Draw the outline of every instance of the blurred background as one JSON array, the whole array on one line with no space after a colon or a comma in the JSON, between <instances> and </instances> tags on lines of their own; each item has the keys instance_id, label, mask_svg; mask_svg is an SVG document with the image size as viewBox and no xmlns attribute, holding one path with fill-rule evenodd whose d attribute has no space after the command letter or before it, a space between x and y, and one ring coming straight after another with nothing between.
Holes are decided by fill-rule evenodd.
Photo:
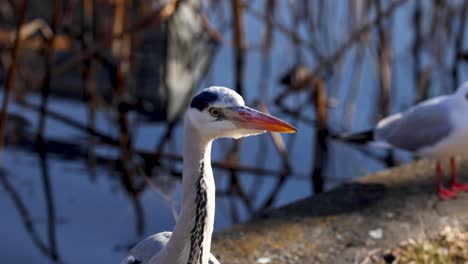
<instances>
[{"instance_id":1,"label":"blurred background","mask_svg":"<svg viewBox=\"0 0 468 264\"><path fill-rule=\"evenodd\" d=\"M243 95L247 104L286 120L298 127L298 133L279 137L267 134L238 141L223 139L214 144L213 157L217 190L215 230L224 229L268 210L329 189L341 183L387 167L409 162L412 158L407 153L349 145L333 140L333 135L369 129L383 116L403 110L424 99L454 91L467 75L466 21L468 2L461 0L268 0L178 0L1 0L0 5L0 81L2 108L0 123L0 163L0 258L5 263L118 263L132 245L151 234L165 230L172 230L180 202L182 116L193 94L210 85L228 86Z\"/></svg>"}]
</instances>

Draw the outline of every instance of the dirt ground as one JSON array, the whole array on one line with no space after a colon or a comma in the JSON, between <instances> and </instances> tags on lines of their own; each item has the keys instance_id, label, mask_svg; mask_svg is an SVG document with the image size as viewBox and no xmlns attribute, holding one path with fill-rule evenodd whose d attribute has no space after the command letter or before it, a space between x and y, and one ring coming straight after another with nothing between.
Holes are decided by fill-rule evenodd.
<instances>
[{"instance_id":1,"label":"dirt ground","mask_svg":"<svg viewBox=\"0 0 468 264\"><path fill-rule=\"evenodd\" d=\"M446 227L462 231L468 230L468 193L460 193L456 199L448 201L440 201L436 193L436 178L434 172L434 161L424 160L412 164L380 172L341 186L326 193L299 201L257 217L248 223L238 225L215 234L211 252L224 264L273 263L369 263L369 256L380 257L384 260L389 249L397 247L406 241L426 240L439 236ZM468 183L468 163L459 163L459 179ZM448 184L448 175L444 178Z\"/></svg>"}]
</instances>

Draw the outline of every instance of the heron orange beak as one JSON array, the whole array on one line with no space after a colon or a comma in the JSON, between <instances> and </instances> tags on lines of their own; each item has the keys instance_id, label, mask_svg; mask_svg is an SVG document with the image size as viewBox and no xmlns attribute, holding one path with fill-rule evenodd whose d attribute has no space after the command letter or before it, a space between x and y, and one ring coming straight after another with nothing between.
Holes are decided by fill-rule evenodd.
<instances>
[{"instance_id":1,"label":"heron orange beak","mask_svg":"<svg viewBox=\"0 0 468 264\"><path fill-rule=\"evenodd\" d=\"M237 122L242 128L260 130L264 130L273 132L288 133L294 133L298 130L288 123L270 115L261 112L251 108L244 106L240 106L233 109L234 114L234 118Z\"/></svg>"}]
</instances>

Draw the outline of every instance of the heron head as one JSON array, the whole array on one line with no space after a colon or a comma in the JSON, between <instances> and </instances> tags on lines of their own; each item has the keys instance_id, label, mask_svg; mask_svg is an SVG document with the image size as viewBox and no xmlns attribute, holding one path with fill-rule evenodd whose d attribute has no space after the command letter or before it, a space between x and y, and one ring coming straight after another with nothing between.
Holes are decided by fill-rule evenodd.
<instances>
[{"instance_id":1,"label":"heron head","mask_svg":"<svg viewBox=\"0 0 468 264\"><path fill-rule=\"evenodd\" d=\"M202 135L210 139L221 138L239 138L263 133L267 131L287 133L293 133L297 131L293 126L279 119L246 106L244 100L239 94L232 90L224 87L213 86L205 89L193 97L189 108L187 112L186 121L187 122Z\"/></svg>"}]
</instances>

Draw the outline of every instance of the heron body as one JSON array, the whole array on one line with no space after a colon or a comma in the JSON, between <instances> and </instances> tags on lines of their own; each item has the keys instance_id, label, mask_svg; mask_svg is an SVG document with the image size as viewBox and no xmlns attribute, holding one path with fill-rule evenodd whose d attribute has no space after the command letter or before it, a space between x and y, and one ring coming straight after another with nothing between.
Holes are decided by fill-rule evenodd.
<instances>
[{"instance_id":1,"label":"heron body","mask_svg":"<svg viewBox=\"0 0 468 264\"><path fill-rule=\"evenodd\" d=\"M438 186L439 196L443 199L447 199L455 197L457 191L468 191L468 184L461 184L456 181L455 164L454 156L461 155L468 155L468 82L464 82L454 94L441 96L420 103L403 112L392 115L381 120L373 130L355 134L343 137L344 140L362 143L370 140L378 142L382 142L390 146L412 152L419 156L432 158L437 160L436 167L438 178ZM451 190L442 187L442 172L440 160L446 158L450 158L452 171L451 180Z\"/></svg>"},{"instance_id":2,"label":"heron body","mask_svg":"<svg viewBox=\"0 0 468 264\"><path fill-rule=\"evenodd\" d=\"M184 118L183 149L183 155L182 204L180 214L173 232L164 232L151 236L137 244L121 264L215 264L219 262L210 252L214 222L215 206L215 183L211 163L211 148L213 140L217 138L239 138L259 134L270 131L290 133L295 132L295 128L283 121L255 110L246 106L241 96L232 90L224 87L211 87L205 89L193 98Z\"/></svg>"}]
</instances>

